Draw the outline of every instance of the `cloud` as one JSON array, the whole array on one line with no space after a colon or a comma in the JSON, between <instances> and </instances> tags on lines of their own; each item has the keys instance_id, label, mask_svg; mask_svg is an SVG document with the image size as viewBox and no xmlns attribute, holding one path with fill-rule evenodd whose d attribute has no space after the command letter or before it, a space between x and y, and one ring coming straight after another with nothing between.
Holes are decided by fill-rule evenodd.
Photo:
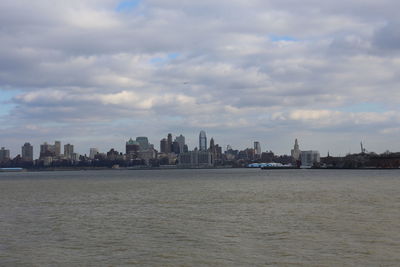
<instances>
[{"instance_id":1,"label":"cloud","mask_svg":"<svg viewBox=\"0 0 400 267\"><path fill-rule=\"evenodd\" d=\"M393 0L371 1L324 2L308 0L299 5L294 1L228 0L180 1L162 1L76 0L56 2L46 0L24 1L2 1L0 7L0 92L7 92L7 108L2 108L0 114L0 136L6 146L18 150L21 143L33 136L37 142L62 138L75 142L84 149L98 140L105 146L111 147L129 137L137 135L149 135L156 144L168 132L184 133L194 147L199 129L204 129L223 145L229 144L239 148L250 146L255 139L267 144L278 153L285 153L296 136L315 148L338 153L358 144L361 138L370 142L370 150L400 150L400 146L395 141L400 122L398 117L400 60L398 38L397 2ZM109 127L113 127L113 137L108 140L101 135Z\"/></svg>"}]
</instances>

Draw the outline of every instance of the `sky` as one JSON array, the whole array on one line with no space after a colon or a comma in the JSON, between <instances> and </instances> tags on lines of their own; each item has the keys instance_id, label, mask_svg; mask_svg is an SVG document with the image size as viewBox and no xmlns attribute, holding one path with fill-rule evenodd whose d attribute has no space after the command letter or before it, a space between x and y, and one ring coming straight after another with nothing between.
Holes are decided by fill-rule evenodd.
<instances>
[{"instance_id":1,"label":"sky","mask_svg":"<svg viewBox=\"0 0 400 267\"><path fill-rule=\"evenodd\" d=\"M254 141L260 141L263 151L271 150L278 154L289 154L296 137L302 150L319 150L321 154L342 155L359 152L361 140L369 152L400 151L400 89L400 21L398 14L400 2L393 0L302 1L288 0L206 0L199 1L157 0L2 0L0 6L0 145L10 149L12 155L19 154L24 141L32 143L37 153L39 143L59 141L75 144L75 150L82 154L88 153L90 147L96 147L106 153L111 147L123 152L125 143L130 137L145 136L158 148L160 139L169 134L184 134L191 150L198 145L198 133L203 130L224 148L227 144L237 149L252 147Z\"/></svg>"}]
</instances>

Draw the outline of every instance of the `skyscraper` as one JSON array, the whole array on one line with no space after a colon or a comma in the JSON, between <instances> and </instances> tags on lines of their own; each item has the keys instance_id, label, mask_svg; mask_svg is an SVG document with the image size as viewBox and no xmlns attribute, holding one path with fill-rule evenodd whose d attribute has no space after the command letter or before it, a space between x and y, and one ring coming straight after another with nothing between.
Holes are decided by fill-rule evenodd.
<instances>
[{"instance_id":1,"label":"skyscraper","mask_svg":"<svg viewBox=\"0 0 400 267\"><path fill-rule=\"evenodd\" d=\"M65 158L70 159L74 158L73 157L74 151L74 146L70 144L66 144L65 146L64 144L64 154Z\"/></svg>"},{"instance_id":2,"label":"skyscraper","mask_svg":"<svg viewBox=\"0 0 400 267\"><path fill-rule=\"evenodd\" d=\"M184 152L185 142L185 138L182 134L174 139L176 140L174 141L178 142L180 148L180 152L182 153Z\"/></svg>"},{"instance_id":3,"label":"skyscraper","mask_svg":"<svg viewBox=\"0 0 400 267\"><path fill-rule=\"evenodd\" d=\"M10 158L10 150L6 149L3 146L0 150L0 162L9 160Z\"/></svg>"},{"instance_id":4,"label":"skyscraper","mask_svg":"<svg viewBox=\"0 0 400 267\"><path fill-rule=\"evenodd\" d=\"M169 133L167 139L167 153L171 153L172 151L172 135L173 134Z\"/></svg>"},{"instance_id":5,"label":"skyscraper","mask_svg":"<svg viewBox=\"0 0 400 267\"><path fill-rule=\"evenodd\" d=\"M138 141L140 148L140 150L145 151L143 150L148 150L149 148L149 142L147 137L137 137L136 140L137 143Z\"/></svg>"},{"instance_id":6,"label":"skyscraper","mask_svg":"<svg viewBox=\"0 0 400 267\"><path fill-rule=\"evenodd\" d=\"M261 147L260 142L256 141L254 143L254 147L255 155L260 156L261 156L262 150L261 152Z\"/></svg>"},{"instance_id":7,"label":"skyscraper","mask_svg":"<svg viewBox=\"0 0 400 267\"><path fill-rule=\"evenodd\" d=\"M205 131L202 130L199 135L199 150L202 151L206 151L207 149L207 139Z\"/></svg>"},{"instance_id":8,"label":"skyscraper","mask_svg":"<svg viewBox=\"0 0 400 267\"><path fill-rule=\"evenodd\" d=\"M100 153L99 152L98 148L90 148L89 158L92 159L94 159L96 155L96 154Z\"/></svg>"},{"instance_id":9,"label":"skyscraper","mask_svg":"<svg viewBox=\"0 0 400 267\"><path fill-rule=\"evenodd\" d=\"M21 151L21 156L23 161L25 161L29 162L33 161L33 147L30 143L26 143L22 146Z\"/></svg>"},{"instance_id":10,"label":"skyscraper","mask_svg":"<svg viewBox=\"0 0 400 267\"><path fill-rule=\"evenodd\" d=\"M215 143L213 138L210 139L210 144L209 148L211 153L215 153Z\"/></svg>"},{"instance_id":11,"label":"skyscraper","mask_svg":"<svg viewBox=\"0 0 400 267\"><path fill-rule=\"evenodd\" d=\"M294 149L291 150L291 155L294 160L297 161L301 158L300 157L301 152L299 148L298 141L296 138L295 141Z\"/></svg>"},{"instance_id":12,"label":"skyscraper","mask_svg":"<svg viewBox=\"0 0 400 267\"><path fill-rule=\"evenodd\" d=\"M59 141L55 141L54 148L54 152L56 157L60 157L61 155L61 142Z\"/></svg>"},{"instance_id":13,"label":"skyscraper","mask_svg":"<svg viewBox=\"0 0 400 267\"><path fill-rule=\"evenodd\" d=\"M137 153L140 149L140 144L136 141L134 141L131 137L126 143L126 154L137 154Z\"/></svg>"},{"instance_id":14,"label":"skyscraper","mask_svg":"<svg viewBox=\"0 0 400 267\"><path fill-rule=\"evenodd\" d=\"M167 144L168 143L166 138L162 138L164 139L160 140L160 152L163 153L168 153Z\"/></svg>"}]
</instances>

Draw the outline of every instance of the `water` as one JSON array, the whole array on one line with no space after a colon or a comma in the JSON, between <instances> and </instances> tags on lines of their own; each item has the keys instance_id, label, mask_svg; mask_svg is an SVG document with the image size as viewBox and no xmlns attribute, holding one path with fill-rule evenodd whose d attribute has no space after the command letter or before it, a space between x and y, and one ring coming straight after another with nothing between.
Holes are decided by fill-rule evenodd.
<instances>
[{"instance_id":1,"label":"water","mask_svg":"<svg viewBox=\"0 0 400 267\"><path fill-rule=\"evenodd\" d=\"M36 173L0 173L0 266L120 266L129 265L152 266L263 266L267 265L328 266L400 266L400 170L383 171L279 170L226 169L222 170L109 171L46 172Z\"/></svg>"}]
</instances>

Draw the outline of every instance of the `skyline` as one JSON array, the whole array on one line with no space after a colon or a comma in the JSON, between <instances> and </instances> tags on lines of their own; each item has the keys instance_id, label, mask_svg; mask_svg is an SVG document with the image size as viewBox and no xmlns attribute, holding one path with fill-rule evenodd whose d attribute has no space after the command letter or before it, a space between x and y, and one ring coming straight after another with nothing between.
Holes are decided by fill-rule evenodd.
<instances>
[{"instance_id":1,"label":"skyline","mask_svg":"<svg viewBox=\"0 0 400 267\"><path fill-rule=\"evenodd\" d=\"M12 154L19 154L23 142L29 142L37 148L42 142L58 140L76 145L77 152L85 154L90 147L98 147L102 152L113 147L122 152L125 141L134 136L147 136L152 144L157 144L164 133L183 134L192 149L198 141L197 133L202 129L224 148L229 144L243 150L259 140L263 151L271 150L278 154L289 154L296 137L303 149L318 149L322 154L343 155L360 151L360 140L371 151L381 153L387 150L400 152L400 90L398 90L400 66L400 42L396 10L400 5L397 1L355 1L318 3L308 0L297 6L288 1L228 0L192 2L148 0L122 1L107 0L59 1L55 4L49 0L25 1L5 1L0 3L0 87L0 145L10 149Z\"/></svg>"}]
</instances>

